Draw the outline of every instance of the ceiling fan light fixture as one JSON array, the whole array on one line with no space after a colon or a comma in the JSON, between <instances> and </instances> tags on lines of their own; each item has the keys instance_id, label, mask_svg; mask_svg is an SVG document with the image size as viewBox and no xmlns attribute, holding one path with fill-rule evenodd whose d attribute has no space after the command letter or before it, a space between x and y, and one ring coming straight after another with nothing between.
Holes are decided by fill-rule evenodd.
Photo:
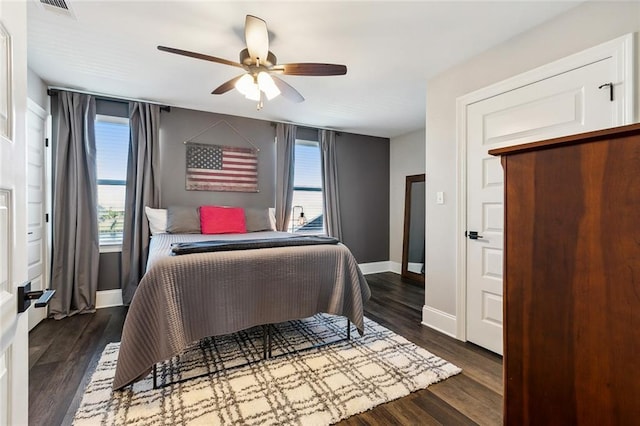
<instances>
[{"instance_id":1,"label":"ceiling fan light fixture","mask_svg":"<svg viewBox=\"0 0 640 426\"><path fill-rule=\"evenodd\" d=\"M236 89L248 99L256 101L260 101L260 89L258 85L253 76L249 74L244 74L235 84Z\"/></svg>"},{"instance_id":2,"label":"ceiling fan light fixture","mask_svg":"<svg viewBox=\"0 0 640 426\"><path fill-rule=\"evenodd\" d=\"M348 68L344 65L321 63L291 63L277 65L277 58L269 49L269 34L265 21L252 15L247 15L245 21L245 36L246 48L240 52L240 62L236 62L206 54L158 45L157 50L244 69L245 73L237 76L225 82L213 90L210 94L217 95L222 95L235 88L248 99L258 101L258 110L262 108L264 98L271 100L280 95L293 102L303 102L304 98L295 88L275 74L302 76L330 76L345 75Z\"/></svg>"},{"instance_id":3,"label":"ceiling fan light fixture","mask_svg":"<svg viewBox=\"0 0 640 426\"><path fill-rule=\"evenodd\" d=\"M260 90L255 86L256 87L255 90L251 90L249 93L245 94L245 98L249 100L256 101L261 101L261 99Z\"/></svg>"},{"instance_id":4,"label":"ceiling fan light fixture","mask_svg":"<svg viewBox=\"0 0 640 426\"><path fill-rule=\"evenodd\" d=\"M268 100L271 100L276 97L281 93L271 76L266 72L262 71L258 73L257 79L258 85L260 90L264 92Z\"/></svg>"}]
</instances>

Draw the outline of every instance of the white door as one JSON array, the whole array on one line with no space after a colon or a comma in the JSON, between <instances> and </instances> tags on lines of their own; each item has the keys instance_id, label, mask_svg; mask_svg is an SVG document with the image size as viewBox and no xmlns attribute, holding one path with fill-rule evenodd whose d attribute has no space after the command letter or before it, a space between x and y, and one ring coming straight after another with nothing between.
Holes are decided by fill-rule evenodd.
<instances>
[{"instance_id":1,"label":"white door","mask_svg":"<svg viewBox=\"0 0 640 426\"><path fill-rule=\"evenodd\" d=\"M8 110L0 107L0 112L9 110L10 114L8 137L0 135L0 425L28 425L28 315L17 313L17 287L27 280L27 237L26 130L25 118L27 93L27 3L0 0L0 21L10 36L11 43L4 44L0 52L7 53L10 73L9 85L0 85L0 102L7 101ZM7 57L0 59L2 66L7 67ZM0 45L8 41L6 37L0 37ZM6 72L0 71L0 79L7 76Z\"/></svg>"},{"instance_id":2,"label":"white door","mask_svg":"<svg viewBox=\"0 0 640 426\"><path fill-rule=\"evenodd\" d=\"M13 292L11 280L11 243L12 223L11 210L12 212L11 192L6 189L0 188L0 321L2 336L11 332L8 329L9 324L12 323L15 312ZM4 425L9 424L8 409L10 402L5 396L9 394L10 384L10 365L11 347L6 348L3 344L0 348L0 397L0 424ZM0 143L4 142L0 137Z\"/></svg>"},{"instance_id":3,"label":"white door","mask_svg":"<svg viewBox=\"0 0 640 426\"><path fill-rule=\"evenodd\" d=\"M46 134L47 114L39 105L28 99L26 120L27 124L27 229L28 269L28 278L31 283L31 291L47 289L49 272L47 225L45 218L47 211L46 193L47 175L45 142ZM47 315L47 308L36 308L33 303L28 310L30 331Z\"/></svg>"},{"instance_id":4,"label":"white door","mask_svg":"<svg viewBox=\"0 0 640 426\"><path fill-rule=\"evenodd\" d=\"M467 106L466 138L467 142L467 210L466 215L467 231L476 231L480 237L466 239L466 335L467 340L502 355L503 337L502 331L503 315L503 172L499 158L491 156L486 152L491 149L626 124L621 121L624 98L620 93L618 69L615 59L610 57L477 102ZM599 87L608 82L615 82L614 102L610 100L609 86Z\"/></svg>"}]
</instances>

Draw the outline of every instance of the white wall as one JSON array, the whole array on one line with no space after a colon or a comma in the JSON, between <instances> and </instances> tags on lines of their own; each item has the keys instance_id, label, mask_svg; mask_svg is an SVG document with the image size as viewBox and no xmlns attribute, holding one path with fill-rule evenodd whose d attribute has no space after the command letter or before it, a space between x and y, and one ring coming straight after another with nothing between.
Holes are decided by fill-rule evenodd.
<instances>
[{"instance_id":1,"label":"white wall","mask_svg":"<svg viewBox=\"0 0 640 426\"><path fill-rule=\"evenodd\" d=\"M390 245L389 254L393 272L401 273L399 269L402 258L405 196L405 176L425 173L425 130L421 129L413 132L390 139L390 205L389 209L390 215Z\"/></svg>"},{"instance_id":2,"label":"white wall","mask_svg":"<svg viewBox=\"0 0 640 426\"><path fill-rule=\"evenodd\" d=\"M456 246L459 236L455 235L457 207L456 181L457 177L456 126L456 98L463 95L623 35L640 30L640 2L587 2L552 20L520 35L440 74L427 82L426 147L426 167L429 172L426 184L427 189L426 260L427 279L423 322L455 335L456 295ZM445 205L435 205L435 195L436 191L445 191Z\"/></svg>"},{"instance_id":3,"label":"white wall","mask_svg":"<svg viewBox=\"0 0 640 426\"><path fill-rule=\"evenodd\" d=\"M43 80L33 71L30 69L28 69L27 78L27 91L29 99L35 102L46 111L49 112L49 99L47 93L47 87Z\"/></svg>"}]
</instances>

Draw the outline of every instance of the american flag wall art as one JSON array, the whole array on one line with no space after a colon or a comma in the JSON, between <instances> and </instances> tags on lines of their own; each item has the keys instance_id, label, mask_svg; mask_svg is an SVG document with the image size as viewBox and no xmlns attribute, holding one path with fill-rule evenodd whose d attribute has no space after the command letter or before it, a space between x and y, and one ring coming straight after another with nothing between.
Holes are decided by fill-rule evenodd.
<instances>
[{"instance_id":1,"label":"american flag wall art","mask_svg":"<svg viewBox=\"0 0 640 426\"><path fill-rule=\"evenodd\" d=\"M186 148L186 190L219 191L252 192L258 192L257 167L257 150L245 148L189 143Z\"/></svg>"}]
</instances>

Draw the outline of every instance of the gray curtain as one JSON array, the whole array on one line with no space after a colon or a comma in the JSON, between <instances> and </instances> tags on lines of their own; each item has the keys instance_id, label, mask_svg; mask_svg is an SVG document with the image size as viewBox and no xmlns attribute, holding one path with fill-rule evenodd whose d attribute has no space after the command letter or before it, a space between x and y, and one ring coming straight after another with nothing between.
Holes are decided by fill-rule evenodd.
<instances>
[{"instance_id":1,"label":"gray curtain","mask_svg":"<svg viewBox=\"0 0 640 426\"><path fill-rule=\"evenodd\" d=\"M126 305L130 304L138 284L145 271L148 253L150 233L144 207L158 208L160 202L159 177L159 126L160 110L158 105L147 104L138 102L131 102L129 106L130 114L130 145L127 170L127 176L124 227L122 251L122 287L123 301Z\"/></svg>"},{"instance_id":2,"label":"gray curtain","mask_svg":"<svg viewBox=\"0 0 640 426\"><path fill-rule=\"evenodd\" d=\"M336 136L334 131L328 130L321 130L319 135L320 142L324 205L324 219L327 234L342 241L342 230L341 226L337 168L336 141Z\"/></svg>"},{"instance_id":3,"label":"gray curtain","mask_svg":"<svg viewBox=\"0 0 640 426\"><path fill-rule=\"evenodd\" d=\"M98 279L99 241L97 214L97 195L95 127L95 99L89 95L61 91L58 95L58 129L53 163L54 173L53 206L52 216L53 222L51 287L57 291L49 306L49 314L58 319L78 313L94 312Z\"/></svg>"},{"instance_id":4,"label":"gray curtain","mask_svg":"<svg viewBox=\"0 0 640 426\"><path fill-rule=\"evenodd\" d=\"M279 123L276 126L277 149L276 170L276 208L275 212L276 220L276 229L279 231L286 231L291 213L294 181L295 145L297 128L295 125Z\"/></svg>"}]
</instances>

